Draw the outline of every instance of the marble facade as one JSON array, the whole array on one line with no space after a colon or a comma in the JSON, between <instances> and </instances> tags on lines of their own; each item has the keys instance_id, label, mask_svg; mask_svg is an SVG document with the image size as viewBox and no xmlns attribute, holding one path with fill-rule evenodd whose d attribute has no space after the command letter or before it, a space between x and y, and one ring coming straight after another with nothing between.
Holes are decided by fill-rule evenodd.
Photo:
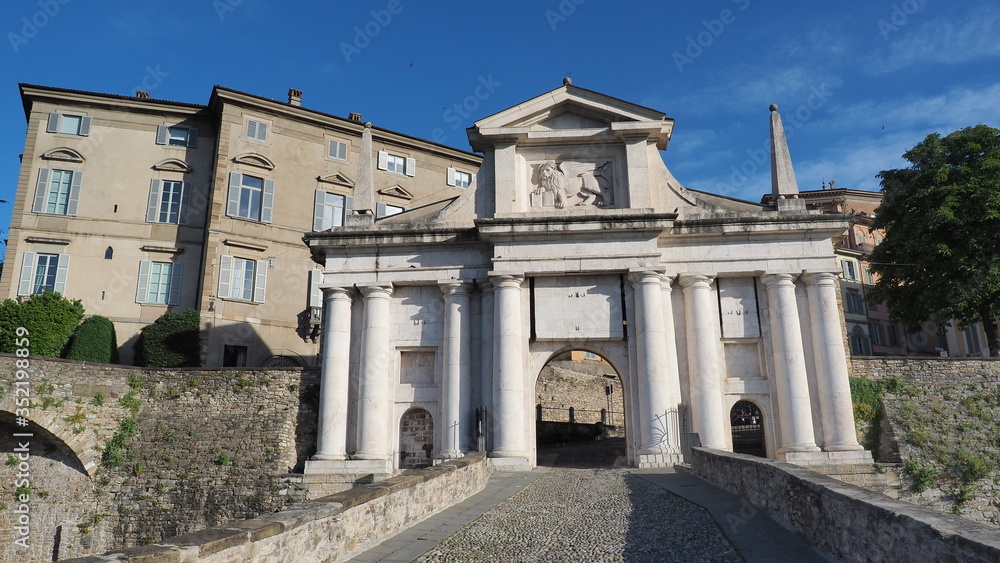
<instances>
[{"instance_id":1,"label":"marble facade","mask_svg":"<svg viewBox=\"0 0 1000 563\"><path fill-rule=\"evenodd\" d=\"M671 465L683 460L682 442L695 437L708 447L731 451L730 408L739 400L753 401L762 411L768 457L805 464L858 462L872 459L856 441L837 302L833 243L848 225L844 217L807 211L799 199L777 108L771 113L774 207L766 207L684 188L670 173L660 155L670 140L674 121L662 113L566 83L559 88L476 122L467 132L473 149L484 154L483 165L464 195L389 217L355 216L344 226L304 237L323 273L324 311L319 444L306 473L388 471L400 466L400 422L410 409L424 409L433 416L433 458L453 459L484 444L495 466L527 470L535 465L534 416L535 380L552 356L575 348L598 353L617 370L624 391L629 464L644 467ZM371 186L356 185L356 199Z\"/></svg>"}]
</instances>

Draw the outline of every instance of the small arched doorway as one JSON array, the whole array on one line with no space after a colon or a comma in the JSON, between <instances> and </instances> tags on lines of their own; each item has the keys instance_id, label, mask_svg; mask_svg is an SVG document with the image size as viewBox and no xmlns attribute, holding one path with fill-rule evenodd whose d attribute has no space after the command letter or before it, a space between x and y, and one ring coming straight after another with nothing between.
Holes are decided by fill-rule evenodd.
<instances>
[{"instance_id":1,"label":"small arched doorway","mask_svg":"<svg viewBox=\"0 0 1000 563\"><path fill-rule=\"evenodd\" d=\"M400 422L399 447L399 469L417 469L432 466L433 457L433 441L434 431L433 418L430 412L422 408L412 408L404 413Z\"/></svg>"},{"instance_id":2,"label":"small arched doorway","mask_svg":"<svg viewBox=\"0 0 1000 563\"><path fill-rule=\"evenodd\" d=\"M760 408L750 401L742 400L735 403L730 412L730 419L732 434L733 452L751 455L759 457L767 457L765 439L764 421Z\"/></svg>"}]
</instances>

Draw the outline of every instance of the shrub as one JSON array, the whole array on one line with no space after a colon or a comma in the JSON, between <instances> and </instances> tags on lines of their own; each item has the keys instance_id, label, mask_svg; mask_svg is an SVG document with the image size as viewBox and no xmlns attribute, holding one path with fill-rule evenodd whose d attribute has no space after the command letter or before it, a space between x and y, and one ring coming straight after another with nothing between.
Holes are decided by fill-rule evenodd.
<instances>
[{"instance_id":1,"label":"shrub","mask_svg":"<svg viewBox=\"0 0 1000 563\"><path fill-rule=\"evenodd\" d=\"M114 325L110 320L102 316L96 315L87 319L76 328L68 347L66 358L70 359L104 363L118 363L118 356L117 343Z\"/></svg>"},{"instance_id":2,"label":"shrub","mask_svg":"<svg viewBox=\"0 0 1000 563\"><path fill-rule=\"evenodd\" d=\"M197 310L189 309L183 313L167 312L150 325L143 328L136 344L136 365L148 367L198 367L200 363L200 316Z\"/></svg>"},{"instance_id":3,"label":"shrub","mask_svg":"<svg viewBox=\"0 0 1000 563\"><path fill-rule=\"evenodd\" d=\"M18 348L17 327L23 327L28 330L27 340L31 343L27 346L32 356L49 357L60 357L67 343L84 314L84 308L80 300L69 300L57 293L42 293L28 298L6 299L0 303L0 353L15 353Z\"/></svg>"},{"instance_id":4,"label":"shrub","mask_svg":"<svg viewBox=\"0 0 1000 563\"><path fill-rule=\"evenodd\" d=\"M904 467L907 473L912 477L913 481L912 487L914 491L919 493L928 489L936 483L937 472L932 466L923 464L914 460L907 460Z\"/></svg>"}]
</instances>

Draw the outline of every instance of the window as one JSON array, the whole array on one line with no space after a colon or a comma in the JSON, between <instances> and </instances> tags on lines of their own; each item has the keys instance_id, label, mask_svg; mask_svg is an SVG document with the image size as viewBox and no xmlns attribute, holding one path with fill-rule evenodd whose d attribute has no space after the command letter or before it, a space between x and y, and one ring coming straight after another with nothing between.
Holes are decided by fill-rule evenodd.
<instances>
[{"instance_id":1,"label":"window","mask_svg":"<svg viewBox=\"0 0 1000 563\"><path fill-rule=\"evenodd\" d=\"M264 122L251 119L247 119L246 138L263 142L267 141L268 124Z\"/></svg>"},{"instance_id":2,"label":"window","mask_svg":"<svg viewBox=\"0 0 1000 563\"><path fill-rule=\"evenodd\" d=\"M343 226L345 216L352 212L353 202L353 197L329 193L322 190L316 190L314 200L314 216L313 231L324 231L336 226Z\"/></svg>"},{"instance_id":3,"label":"window","mask_svg":"<svg viewBox=\"0 0 1000 563\"><path fill-rule=\"evenodd\" d=\"M161 126L157 126L156 140L156 144L163 145L181 147L196 147L198 138L198 129L194 128L171 126Z\"/></svg>"},{"instance_id":4,"label":"window","mask_svg":"<svg viewBox=\"0 0 1000 563\"><path fill-rule=\"evenodd\" d=\"M898 334L896 326L893 325L889 325L888 328L889 346L898 346L899 344Z\"/></svg>"},{"instance_id":5,"label":"window","mask_svg":"<svg viewBox=\"0 0 1000 563\"><path fill-rule=\"evenodd\" d=\"M844 259L846 260L842 260L842 266L844 278L848 280L858 280L858 276L857 263L852 260L848 260Z\"/></svg>"},{"instance_id":6,"label":"window","mask_svg":"<svg viewBox=\"0 0 1000 563\"><path fill-rule=\"evenodd\" d=\"M220 257L220 273L218 293L218 297L250 301L260 303L264 302L266 286L266 275L268 267L268 261L247 259L225 255Z\"/></svg>"},{"instance_id":7,"label":"window","mask_svg":"<svg viewBox=\"0 0 1000 563\"><path fill-rule=\"evenodd\" d=\"M347 161L348 157L348 145L343 142L335 140L329 140L328 157L336 160Z\"/></svg>"},{"instance_id":8,"label":"window","mask_svg":"<svg viewBox=\"0 0 1000 563\"><path fill-rule=\"evenodd\" d=\"M30 252L24 252L22 260L22 264L17 294L23 296L52 292L64 293L70 257L65 254L46 254Z\"/></svg>"},{"instance_id":9,"label":"window","mask_svg":"<svg viewBox=\"0 0 1000 563\"><path fill-rule=\"evenodd\" d=\"M597 361L599 358L596 353L585 351L584 354L584 360L590 360Z\"/></svg>"},{"instance_id":10,"label":"window","mask_svg":"<svg viewBox=\"0 0 1000 563\"><path fill-rule=\"evenodd\" d=\"M378 151L377 165L378 169L405 175L410 176L415 176L415 159L405 157L391 154L384 151Z\"/></svg>"},{"instance_id":11,"label":"window","mask_svg":"<svg viewBox=\"0 0 1000 563\"><path fill-rule=\"evenodd\" d=\"M400 213L401 213L406 210L402 207L386 204L379 201L376 205L376 218L386 217Z\"/></svg>"},{"instance_id":12,"label":"window","mask_svg":"<svg viewBox=\"0 0 1000 563\"><path fill-rule=\"evenodd\" d=\"M76 216L80 192L84 172L41 168L37 179L35 196L32 211L36 213L44 213Z\"/></svg>"},{"instance_id":13,"label":"window","mask_svg":"<svg viewBox=\"0 0 1000 563\"><path fill-rule=\"evenodd\" d=\"M153 179L151 185L147 207L146 221L153 223L163 223L183 225L187 223L187 213L189 205L190 196L188 184L178 181Z\"/></svg>"},{"instance_id":14,"label":"window","mask_svg":"<svg viewBox=\"0 0 1000 563\"><path fill-rule=\"evenodd\" d=\"M978 326L976 325L965 327L962 332L964 336L966 348L966 353L969 355L978 355L982 353L982 348L979 336Z\"/></svg>"},{"instance_id":15,"label":"window","mask_svg":"<svg viewBox=\"0 0 1000 563\"><path fill-rule=\"evenodd\" d=\"M451 168L447 168L447 183L449 186L453 186L461 188L467 188L471 185L473 177L471 173L464 172Z\"/></svg>"},{"instance_id":16,"label":"window","mask_svg":"<svg viewBox=\"0 0 1000 563\"><path fill-rule=\"evenodd\" d=\"M178 305L181 288L183 271L183 264L175 264L167 262L154 262L147 260L141 260L140 265L136 297L136 303L155 303L171 305Z\"/></svg>"},{"instance_id":17,"label":"window","mask_svg":"<svg viewBox=\"0 0 1000 563\"><path fill-rule=\"evenodd\" d=\"M248 347L244 345L224 345L223 367L246 367L247 363Z\"/></svg>"},{"instance_id":18,"label":"window","mask_svg":"<svg viewBox=\"0 0 1000 563\"><path fill-rule=\"evenodd\" d=\"M857 314L864 314L864 307L862 297L858 292L848 291L845 295L845 307L848 313Z\"/></svg>"},{"instance_id":19,"label":"window","mask_svg":"<svg viewBox=\"0 0 1000 563\"><path fill-rule=\"evenodd\" d=\"M239 217L269 223L272 216L274 187L276 183L272 180L231 172L230 177L227 210L227 216Z\"/></svg>"},{"instance_id":20,"label":"window","mask_svg":"<svg viewBox=\"0 0 1000 563\"><path fill-rule=\"evenodd\" d=\"M870 328L871 341L874 345L885 346L885 341L882 328L883 328L881 324L871 323Z\"/></svg>"},{"instance_id":21,"label":"window","mask_svg":"<svg viewBox=\"0 0 1000 563\"><path fill-rule=\"evenodd\" d=\"M46 132L51 133L57 133L84 136L89 136L92 120L91 116L61 114L59 113L50 113L46 125Z\"/></svg>"},{"instance_id":22,"label":"window","mask_svg":"<svg viewBox=\"0 0 1000 563\"><path fill-rule=\"evenodd\" d=\"M863 329L859 326L855 326L849 337L849 342L852 355L857 355L866 356L871 355L871 346L869 338L864 333Z\"/></svg>"}]
</instances>

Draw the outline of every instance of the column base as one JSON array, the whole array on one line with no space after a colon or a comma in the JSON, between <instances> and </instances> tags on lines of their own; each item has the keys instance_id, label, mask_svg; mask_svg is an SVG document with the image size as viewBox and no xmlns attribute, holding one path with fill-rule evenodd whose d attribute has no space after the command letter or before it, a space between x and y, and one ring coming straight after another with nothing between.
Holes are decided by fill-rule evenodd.
<instances>
[{"instance_id":1,"label":"column base","mask_svg":"<svg viewBox=\"0 0 1000 563\"><path fill-rule=\"evenodd\" d=\"M659 468L672 467L683 462L683 456L679 453L659 453L649 454L641 453L637 455L636 463L639 468Z\"/></svg>"},{"instance_id":2,"label":"column base","mask_svg":"<svg viewBox=\"0 0 1000 563\"><path fill-rule=\"evenodd\" d=\"M874 463L871 452L866 450L858 451L843 451L795 452L789 452L779 453L777 457L779 461L808 466L817 465L871 464Z\"/></svg>"},{"instance_id":3,"label":"column base","mask_svg":"<svg viewBox=\"0 0 1000 563\"><path fill-rule=\"evenodd\" d=\"M864 451L864 447L859 444L845 444L843 445L829 445L824 447L824 450L830 452L855 452Z\"/></svg>"},{"instance_id":4,"label":"column base","mask_svg":"<svg viewBox=\"0 0 1000 563\"><path fill-rule=\"evenodd\" d=\"M343 461L349 459L346 453L317 453L310 457L310 461Z\"/></svg>"},{"instance_id":5,"label":"column base","mask_svg":"<svg viewBox=\"0 0 1000 563\"><path fill-rule=\"evenodd\" d=\"M304 474L308 475L315 474L390 474L395 472L390 459L365 460L351 459L349 460L310 460L306 461L304 469Z\"/></svg>"},{"instance_id":6,"label":"column base","mask_svg":"<svg viewBox=\"0 0 1000 563\"><path fill-rule=\"evenodd\" d=\"M445 452L441 452L435 459L435 463L443 462L452 460L460 458L464 456L462 453L456 450L456 451Z\"/></svg>"},{"instance_id":7,"label":"column base","mask_svg":"<svg viewBox=\"0 0 1000 563\"><path fill-rule=\"evenodd\" d=\"M493 467L497 471L509 472L526 471L531 471L533 468L529 457L525 456L523 457L491 457L487 459L487 464Z\"/></svg>"}]
</instances>

